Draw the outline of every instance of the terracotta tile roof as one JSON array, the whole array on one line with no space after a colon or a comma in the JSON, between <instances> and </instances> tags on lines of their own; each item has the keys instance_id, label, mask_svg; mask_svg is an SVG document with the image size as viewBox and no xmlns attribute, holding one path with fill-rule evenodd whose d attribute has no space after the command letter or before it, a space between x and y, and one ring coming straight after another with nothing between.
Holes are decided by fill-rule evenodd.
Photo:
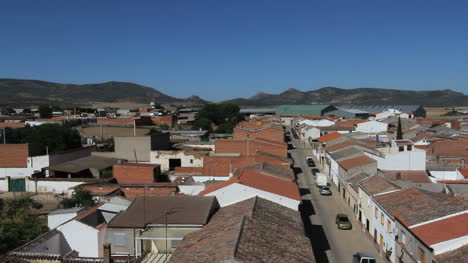
<instances>
[{"instance_id":1,"label":"terracotta tile roof","mask_svg":"<svg viewBox=\"0 0 468 263\"><path fill-rule=\"evenodd\" d=\"M322 136L316 139L320 142L323 143L333 140L334 140L343 136L345 136L342 134L337 132L334 132L330 133L326 135Z\"/></svg>"},{"instance_id":2,"label":"terracotta tile roof","mask_svg":"<svg viewBox=\"0 0 468 263\"><path fill-rule=\"evenodd\" d=\"M100 186L86 185L81 187L85 190L86 190L90 191L93 196L105 196L110 194L119 189L121 188L117 185L113 186Z\"/></svg>"},{"instance_id":3,"label":"terracotta tile roof","mask_svg":"<svg viewBox=\"0 0 468 263\"><path fill-rule=\"evenodd\" d=\"M430 183L432 182L429 178L426 171L424 170L387 170L383 172L386 179L393 180L401 180L410 181L416 183Z\"/></svg>"},{"instance_id":4,"label":"terracotta tile roof","mask_svg":"<svg viewBox=\"0 0 468 263\"><path fill-rule=\"evenodd\" d=\"M468 257L468 244L460 248L443 253L435 256L436 261L440 263L457 263L464 262Z\"/></svg>"},{"instance_id":5,"label":"terracotta tile roof","mask_svg":"<svg viewBox=\"0 0 468 263\"><path fill-rule=\"evenodd\" d=\"M350 140L349 140L336 144L330 146L326 146L326 150L329 152L333 152L353 146L354 144L355 143Z\"/></svg>"},{"instance_id":6,"label":"terracotta tile roof","mask_svg":"<svg viewBox=\"0 0 468 263\"><path fill-rule=\"evenodd\" d=\"M176 263L183 262L201 263L208 262L277 262L281 263L300 262L315 262L310 242L304 235L304 231L300 213L267 200L258 197L254 197L222 208L215 214L208 224L198 231L187 234L172 255L170 262Z\"/></svg>"},{"instance_id":7,"label":"terracotta tile roof","mask_svg":"<svg viewBox=\"0 0 468 263\"><path fill-rule=\"evenodd\" d=\"M155 185L153 186L140 186L121 186L120 188L126 198L133 200L139 196L158 195L173 195L177 193L177 187L175 186L159 186Z\"/></svg>"},{"instance_id":8,"label":"terracotta tile roof","mask_svg":"<svg viewBox=\"0 0 468 263\"><path fill-rule=\"evenodd\" d=\"M200 192L199 195L205 195L235 183L240 184L268 192L286 197L292 199L297 200L301 200L299 192L296 184L291 182L286 181L282 179L277 178L267 175L261 173L250 169L245 169L237 176L235 176L224 182L219 183Z\"/></svg>"},{"instance_id":9,"label":"terracotta tile roof","mask_svg":"<svg viewBox=\"0 0 468 263\"><path fill-rule=\"evenodd\" d=\"M338 162L340 166L347 170L351 168L352 168L364 165L369 164L373 162L377 162L375 160L365 155L361 155L356 157L344 160Z\"/></svg>"},{"instance_id":10,"label":"terracotta tile roof","mask_svg":"<svg viewBox=\"0 0 468 263\"><path fill-rule=\"evenodd\" d=\"M0 122L0 128L20 128L25 126L26 124L23 122Z\"/></svg>"},{"instance_id":11,"label":"terracotta tile roof","mask_svg":"<svg viewBox=\"0 0 468 263\"><path fill-rule=\"evenodd\" d=\"M419 226L410 229L413 233L421 239L426 245L431 246L438 243L466 236L468 236L468 212L463 214L454 216Z\"/></svg>"},{"instance_id":12,"label":"terracotta tile roof","mask_svg":"<svg viewBox=\"0 0 468 263\"><path fill-rule=\"evenodd\" d=\"M235 171L234 175L236 176L241 174L242 173L244 169L248 169L252 170L277 178L289 181L290 182L295 181L295 177L294 173L292 169L267 163L265 162L261 162L256 164L244 167L239 168Z\"/></svg>"},{"instance_id":13,"label":"terracotta tile roof","mask_svg":"<svg viewBox=\"0 0 468 263\"><path fill-rule=\"evenodd\" d=\"M400 189L400 187L394 184L379 176L375 175L368 178L364 179L359 182L359 184L368 194L373 195L377 194L396 190Z\"/></svg>"},{"instance_id":14,"label":"terracotta tile roof","mask_svg":"<svg viewBox=\"0 0 468 263\"><path fill-rule=\"evenodd\" d=\"M466 140L459 140L461 139L455 140L446 139L442 140L438 140L432 143L430 146L431 149L428 151L428 155L440 156L444 156L461 157L465 159L465 162L468 162L468 141Z\"/></svg>"},{"instance_id":15,"label":"terracotta tile roof","mask_svg":"<svg viewBox=\"0 0 468 263\"><path fill-rule=\"evenodd\" d=\"M203 167L176 167L174 171L178 174L202 174L203 170Z\"/></svg>"},{"instance_id":16,"label":"terracotta tile roof","mask_svg":"<svg viewBox=\"0 0 468 263\"><path fill-rule=\"evenodd\" d=\"M442 180L438 181L438 183L453 184L468 184L468 180Z\"/></svg>"},{"instance_id":17,"label":"terracotta tile roof","mask_svg":"<svg viewBox=\"0 0 468 263\"><path fill-rule=\"evenodd\" d=\"M461 175L466 179L468 179L468 168L460 168L459 170Z\"/></svg>"},{"instance_id":18,"label":"terracotta tile roof","mask_svg":"<svg viewBox=\"0 0 468 263\"><path fill-rule=\"evenodd\" d=\"M29 162L27 161L29 154L28 144L0 144L0 168L26 168Z\"/></svg>"},{"instance_id":19,"label":"terracotta tile roof","mask_svg":"<svg viewBox=\"0 0 468 263\"><path fill-rule=\"evenodd\" d=\"M408 188L402 190L386 194L379 195L374 197L377 203L386 210L389 214L399 218L407 227L417 224L452 214L468 210L468 202L440 193L436 193L414 188Z\"/></svg>"},{"instance_id":20,"label":"terracotta tile roof","mask_svg":"<svg viewBox=\"0 0 468 263\"><path fill-rule=\"evenodd\" d=\"M110 221L108 225L109 228L119 227L130 228L142 228L149 224L166 224L166 211L168 211L167 220L167 224L190 224L203 225L207 223L218 207L218 204L215 197L195 196L184 196L180 195L166 196L150 195L152 196L140 196L135 199L125 212L121 212Z\"/></svg>"}]
</instances>

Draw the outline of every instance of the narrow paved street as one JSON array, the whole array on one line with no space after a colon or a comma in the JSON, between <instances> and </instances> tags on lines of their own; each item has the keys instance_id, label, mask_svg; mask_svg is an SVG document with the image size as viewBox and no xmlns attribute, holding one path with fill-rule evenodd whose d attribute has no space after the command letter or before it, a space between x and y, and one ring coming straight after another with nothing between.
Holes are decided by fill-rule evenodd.
<instances>
[{"instance_id":1,"label":"narrow paved street","mask_svg":"<svg viewBox=\"0 0 468 263\"><path fill-rule=\"evenodd\" d=\"M352 262L352 257L355 252L368 252L376 256L377 262L384 262L382 258L377 257L378 253L371 241L365 236L366 234L354 218L352 211L339 196L337 189L333 184L330 188L333 193L331 196L322 196L315 185L315 181L311 171L312 167L308 167L306 163L306 156L312 156L310 148L304 149L304 143L293 138L292 141L298 148L290 150L291 155L294 160L294 168L298 178L298 183L303 201L301 211L306 230L311 240L317 262L333 262L337 263ZM353 230L339 230L336 225L335 218L337 213L343 213L348 215L353 225Z\"/></svg>"}]
</instances>

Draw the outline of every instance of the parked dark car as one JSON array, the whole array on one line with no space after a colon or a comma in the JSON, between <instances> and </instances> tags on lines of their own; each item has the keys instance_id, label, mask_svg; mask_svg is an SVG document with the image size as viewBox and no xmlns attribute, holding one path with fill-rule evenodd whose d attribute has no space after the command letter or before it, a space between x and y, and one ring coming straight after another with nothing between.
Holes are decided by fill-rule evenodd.
<instances>
[{"instance_id":1,"label":"parked dark car","mask_svg":"<svg viewBox=\"0 0 468 263\"><path fill-rule=\"evenodd\" d=\"M313 161L312 157L306 157L306 161L308 166L310 167L314 167L315 166L315 162Z\"/></svg>"},{"instance_id":2,"label":"parked dark car","mask_svg":"<svg viewBox=\"0 0 468 263\"><path fill-rule=\"evenodd\" d=\"M347 215L345 214L337 214L336 219L336 223L338 227L338 229L344 230L348 230L352 229L352 225Z\"/></svg>"}]
</instances>

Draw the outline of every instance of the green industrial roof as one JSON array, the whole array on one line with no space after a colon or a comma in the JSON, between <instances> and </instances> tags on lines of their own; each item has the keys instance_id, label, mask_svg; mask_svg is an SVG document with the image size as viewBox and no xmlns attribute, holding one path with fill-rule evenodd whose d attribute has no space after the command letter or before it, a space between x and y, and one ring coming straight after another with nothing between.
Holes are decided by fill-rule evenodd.
<instances>
[{"instance_id":1,"label":"green industrial roof","mask_svg":"<svg viewBox=\"0 0 468 263\"><path fill-rule=\"evenodd\" d=\"M275 111L276 116L277 115L322 115L322 111L332 105L327 105L317 104L315 105L282 105L277 107Z\"/></svg>"}]
</instances>

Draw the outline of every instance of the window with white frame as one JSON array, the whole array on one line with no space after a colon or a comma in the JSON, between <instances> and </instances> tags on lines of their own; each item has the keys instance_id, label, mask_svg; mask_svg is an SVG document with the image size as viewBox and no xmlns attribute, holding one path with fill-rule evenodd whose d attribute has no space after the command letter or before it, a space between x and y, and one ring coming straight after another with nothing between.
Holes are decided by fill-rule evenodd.
<instances>
[{"instance_id":1,"label":"window with white frame","mask_svg":"<svg viewBox=\"0 0 468 263\"><path fill-rule=\"evenodd\" d=\"M126 245L126 233L117 232L115 233L114 234L114 246L117 247L125 247Z\"/></svg>"}]
</instances>

